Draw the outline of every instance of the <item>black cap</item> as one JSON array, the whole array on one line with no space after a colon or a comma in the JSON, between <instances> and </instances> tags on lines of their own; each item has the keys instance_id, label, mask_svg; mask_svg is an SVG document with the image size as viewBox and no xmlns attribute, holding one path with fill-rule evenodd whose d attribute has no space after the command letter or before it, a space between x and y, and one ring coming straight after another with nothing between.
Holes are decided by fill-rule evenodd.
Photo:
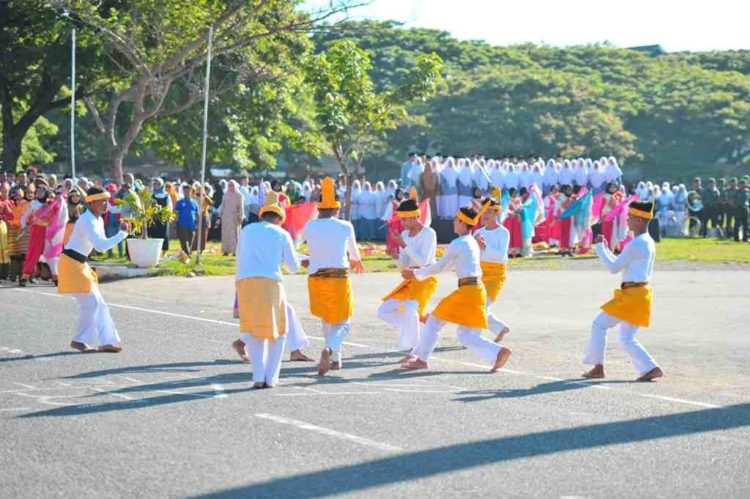
<instances>
[{"instance_id":1,"label":"black cap","mask_svg":"<svg viewBox=\"0 0 750 499\"><path fill-rule=\"evenodd\" d=\"M409 212L414 211L419 209L418 203L412 199L406 199L400 203L396 211L399 212Z\"/></svg>"}]
</instances>

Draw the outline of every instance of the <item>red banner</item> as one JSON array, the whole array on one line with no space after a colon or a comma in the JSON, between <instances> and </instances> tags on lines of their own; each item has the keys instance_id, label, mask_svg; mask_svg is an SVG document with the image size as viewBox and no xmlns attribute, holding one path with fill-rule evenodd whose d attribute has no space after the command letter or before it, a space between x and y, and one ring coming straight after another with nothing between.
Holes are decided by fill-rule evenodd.
<instances>
[{"instance_id":1,"label":"red banner","mask_svg":"<svg viewBox=\"0 0 750 499\"><path fill-rule=\"evenodd\" d=\"M304 227L316 214L316 203L312 202L307 202L286 207L286 219L283 226L290 234L295 243L301 235Z\"/></svg>"}]
</instances>

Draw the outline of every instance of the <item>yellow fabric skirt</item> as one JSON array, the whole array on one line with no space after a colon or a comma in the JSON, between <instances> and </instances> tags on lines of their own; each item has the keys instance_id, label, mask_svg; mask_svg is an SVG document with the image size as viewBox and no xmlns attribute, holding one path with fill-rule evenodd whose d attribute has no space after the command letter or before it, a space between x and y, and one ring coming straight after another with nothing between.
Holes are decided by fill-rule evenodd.
<instances>
[{"instance_id":1,"label":"yellow fabric skirt","mask_svg":"<svg viewBox=\"0 0 750 499\"><path fill-rule=\"evenodd\" d=\"M351 283L349 277L324 277L310 276L308 279L308 287L310 308L311 314L330 324L334 324L346 321L350 319L353 313L353 300L352 296Z\"/></svg>"},{"instance_id":2,"label":"yellow fabric skirt","mask_svg":"<svg viewBox=\"0 0 750 499\"><path fill-rule=\"evenodd\" d=\"M286 298L285 291L281 282L276 280L257 277L251 277L240 280L236 284L240 323L240 331L260 339L274 340L287 333L286 312Z\"/></svg>"},{"instance_id":3,"label":"yellow fabric skirt","mask_svg":"<svg viewBox=\"0 0 750 499\"><path fill-rule=\"evenodd\" d=\"M60 259L58 273L58 293L64 294L77 293L88 293L92 291L92 284L98 284L98 276L87 263L82 263L62 253Z\"/></svg>"},{"instance_id":4,"label":"yellow fabric skirt","mask_svg":"<svg viewBox=\"0 0 750 499\"><path fill-rule=\"evenodd\" d=\"M449 295L441 300L438 305L432 313L432 315L441 320L455 324L472 328L486 329L488 326L485 306L486 304L486 292L483 285L465 285L461 286Z\"/></svg>"},{"instance_id":5,"label":"yellow fabric skirt","mask_svg":"<svg viewBox=\"0 0 750 499\"><path fill-rule=\"evenodd\" d=\"M383 298L383 302L389 299L395 299L403 301L408 300L414 300L418 302L419 306L419 315L422 316L425 308L430 299L437 289L438 285L438 280L432 276L424 280L420 281L414 278L403 281L387 295Z\"/></svg>"},{"instance_id":6,"label":"yellow fabric skirt","mask_svg":"<svg viewBox=\"0 0 750 499\"><path fill-rule=\"evenodd\" d=\"M614 292L614 297L608 302L601 306L602 310L617 318L639 327L649 327L650 322L652 299L652 290L647 286L617 289Z\"/></svg>"},{"instance_id":7,"label":"yellow fabric skirt","mask_svg":"<svg viewBox=\"0 0 750 499\"><path fill-rule=\"evenodd\" d=\"M506 281L506 265L504 264L492 262L480 262L482 273L482 281L485 287L488 298L491 302L495 302L499 295Z\"/></svg>"},{"instance_id":8,"label":"yellow fabric skirt","mask_svg":"<svg viewBox=\"0 0 750 499\"><path fill-rule=\"evenodd\" d=\"M10 263L10 252L8 234L8 228L6 222L0 219L0 264Z\"/></svg>"}]
</instances>

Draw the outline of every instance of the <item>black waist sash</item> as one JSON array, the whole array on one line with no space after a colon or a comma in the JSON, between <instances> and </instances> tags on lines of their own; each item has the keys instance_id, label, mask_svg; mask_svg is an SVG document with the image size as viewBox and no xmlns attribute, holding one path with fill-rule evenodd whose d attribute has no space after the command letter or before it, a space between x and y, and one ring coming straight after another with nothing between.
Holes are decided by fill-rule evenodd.
<instances>
[{"instance_id":1,"label":"black waist sash","mask_svg":"<svg viewBox=\"0 0 750 499\"><path fill-rule=\"evenodd\" d=\"M68 249L64 249L62 253L67 256L81 263L86 263L88 257L75 251L76 250Z\"/></svg>"}]
</instances>

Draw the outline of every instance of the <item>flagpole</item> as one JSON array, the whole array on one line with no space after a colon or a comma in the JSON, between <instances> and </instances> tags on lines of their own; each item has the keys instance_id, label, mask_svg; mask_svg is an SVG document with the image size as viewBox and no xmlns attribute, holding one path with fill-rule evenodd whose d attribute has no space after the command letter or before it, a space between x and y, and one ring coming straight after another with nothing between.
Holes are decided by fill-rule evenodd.
<instances>
[{"instance_id":1,"label":"flagpole","mask_svg":"<svg viewBox=\"0 0 750 499\"><path fill-rule=\"evenodd\" d=\"M201 187L199 203L199 211L197 241L197 249L196 264L200 264L200 260L202 248L203 208L203 204L205 193L205 175L206 163L207 141L207 124L208 118L209 90L212 48L213 26L210 26L208 36L208 44L207 63L205 83L204 108L202 146L201 181Z\"/></svg>"},{"instance_id":2,"label":"flagpole","mask_svg":"<svg viewBox=\"0 0 750 499\"><path fill-rule=\"evenodd\" d=\"M71 92L70 115L70 146L71 168L72 177L75 183L76 176L75 153L75 109L76 77L76 30L72 28L72 33L71 56L72 60L71 67Z\"/></svg>"}]
</instances>

